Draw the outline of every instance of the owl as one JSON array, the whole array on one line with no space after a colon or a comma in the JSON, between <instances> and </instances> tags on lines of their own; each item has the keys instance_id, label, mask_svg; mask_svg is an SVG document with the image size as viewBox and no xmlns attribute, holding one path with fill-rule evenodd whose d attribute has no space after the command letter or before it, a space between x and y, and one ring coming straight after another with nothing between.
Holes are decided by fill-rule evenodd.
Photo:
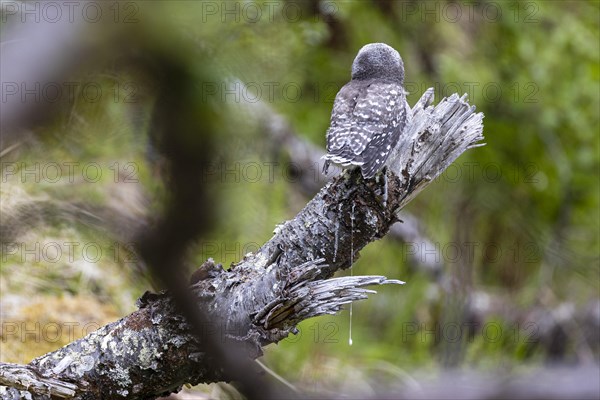
<instances>
[{"instance_id":1,"label":"owl","mask_svg":"<svg viewBox=\"0 0 600 400\"><path fill-rule=\"evenodd\" d=\"M326 135L327 154L323 156L325 163L323 170L325 174L331 162L345 168L359 167L365 180L373 177L384 167L400 136L407 126L410 110L406 100L406 93L403 86L404 80L404 71L403 62L398 52L384 43L372 43L361 48L352 65L351 81L344 85L337 94L334 103L329 128Z\"/></svg>"}]
</instances>

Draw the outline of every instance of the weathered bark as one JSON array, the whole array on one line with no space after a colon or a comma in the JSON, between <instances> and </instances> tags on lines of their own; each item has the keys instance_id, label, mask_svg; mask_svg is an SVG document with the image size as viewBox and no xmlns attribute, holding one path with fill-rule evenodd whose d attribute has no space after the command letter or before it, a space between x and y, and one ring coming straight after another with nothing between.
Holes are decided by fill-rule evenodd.
<instances>
[{"instance_id":1,"label":"weathered bark","mask_svg":"<svg viewBox=\"0 0 600 400\"><path fill-rule=\"evenodd\" d=\"M350 267L363 247L386 234L397 218L397 212L462 153L482 139L482 113L476 114L463 98L454 95L431 108L433 92L430 88L415 107L411 124L401 139L393 159L384 175L365 181L358 170L345 172L328 183L295 218L277 227L272 238L254 254L249 254L227 271L211 262L205 263L199 280L192 285L198 306L211 319L206 329L221 340L244 345L248 356L255 358L262 354L261 347L278 341L295 332L297 322L319 315L336 313L343 305L366 297L372 291L362 288L366 285L402 282L379 276L362 276L331 278L336 271ZM219 364L207 356L191 331L191 327L178 311L169 294L146 294L139 301L139 310L56 351L33 360L28 367L40 377L51 378L76 385L75 399L114 398L150 398L178 390L182 384L229 380L228 372L214 366Z\"/></svg>"}]
</instances>

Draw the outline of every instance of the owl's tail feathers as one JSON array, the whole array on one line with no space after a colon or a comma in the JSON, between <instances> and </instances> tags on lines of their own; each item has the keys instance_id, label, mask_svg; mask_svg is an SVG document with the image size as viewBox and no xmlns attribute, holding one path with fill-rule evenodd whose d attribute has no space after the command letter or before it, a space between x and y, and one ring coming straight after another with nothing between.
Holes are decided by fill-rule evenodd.
<instances>
[{"instance_id":1,"label":"owl's tail feathers","mask_svg":"<svg viewBox=\"0 0 600 400\"><path fill-rule=\"evenodd\" d=\"M325 162L323 168L323 173L326 174L331 164L334 164L343 168L360 167L364 179L372 179L381 169L388 157L387 155L383 156L380 155L380 159L373 157L365 160L361 155L357 155L353 153L348 149L336 150L334 154L329 153L321 157Z\"/></svg>"},{"instance_id":2,"label":"owl's tail feathers","mask_svg":"<svg viewBox=\"0 0 600 400\"><path fill-rule=\"evenodd\" d=\"M362 165L361 167L361 171L364 179L370 179L374 177L379 171L381 166L382 165L373 161L375 160L370 160Z\"/></svg>"}]
</instances>

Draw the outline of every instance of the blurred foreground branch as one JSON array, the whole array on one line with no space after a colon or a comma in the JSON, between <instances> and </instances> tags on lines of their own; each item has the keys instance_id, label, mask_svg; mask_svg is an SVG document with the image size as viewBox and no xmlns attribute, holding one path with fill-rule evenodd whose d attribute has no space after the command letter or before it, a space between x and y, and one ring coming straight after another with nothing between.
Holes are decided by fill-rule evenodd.
<instances>
[{"instance_id":1,"label":"blurred foreground branch","mask_svg":"<svg viewBox=\"0 0 600 400\"><path fill-rule=\"evenodd\" d=\"M254 254L249 254L227 271L209 259L193 277L192 290L196 304L206 317L203 324L204 337L220 338L222 344L234 343L251 358L260 357L263 346L277 342L297 331L296 326L300 321L319 315L337 313L345 304L368 297L367 285L402 282L379 276L360 276L331 278L336 271L350 267L367 244L384 236L397 220L397 214L409 201L462 153L482 139L482 113L476 114L464 99L454 95L432 108L433 92L430 88L415 107L412 123L399 144L395 160L387 170L386 179L377 178L365 181L358 170L343 173L327 184L295 218L277 227L274 236ZM206 346L195 332L200 326L190 324L169 292L154 294L147 292L138 302L139 310L53 352L36 359L22 369L31 371L30 379L37 377L59 381L75 393L76 399L121 398L148 398L178 391L184 383L227 381L233 376ZM57 395L44 384L28 381L29 392L38 396ZM11 382L5 373L4 384L17 388L24 386L17 381Z\"/></svg>"},{"instance_id":2,"label":"blurred foreground branch","mask_svg":"<svg viewBox=\"0 0 600 400\"><path fill-rule=\"evenodd\" d=\"M425 374L389 395L382 394L381 397L391 399L443 399L447 398L466 399L544 399L548 400L583 399L597 399L600 394L598 383L599 368L595 365L567 368L546 368L533 371L521 371L517 373L496 372L492 375L472 370L463 371L451 370L434 377L429 374Z\"/></svg>"}]
</instances>

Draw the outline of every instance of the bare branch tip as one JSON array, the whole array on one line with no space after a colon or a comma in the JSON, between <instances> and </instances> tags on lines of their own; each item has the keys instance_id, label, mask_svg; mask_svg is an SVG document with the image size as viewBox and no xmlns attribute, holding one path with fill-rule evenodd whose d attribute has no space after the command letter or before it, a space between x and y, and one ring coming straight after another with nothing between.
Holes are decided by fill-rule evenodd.
<instances>
[{"instance_id":1,"label":"bare branch tip","mask_svg":"<svg viewBox=\"0 0 600 400\"><path fill-rule=\"evenodd\" d=\"M407 282L404 281L392 279L386 279L386 281L382 283L387 284L394 284L403 285Z\"/></svg>"}]
</instances>

